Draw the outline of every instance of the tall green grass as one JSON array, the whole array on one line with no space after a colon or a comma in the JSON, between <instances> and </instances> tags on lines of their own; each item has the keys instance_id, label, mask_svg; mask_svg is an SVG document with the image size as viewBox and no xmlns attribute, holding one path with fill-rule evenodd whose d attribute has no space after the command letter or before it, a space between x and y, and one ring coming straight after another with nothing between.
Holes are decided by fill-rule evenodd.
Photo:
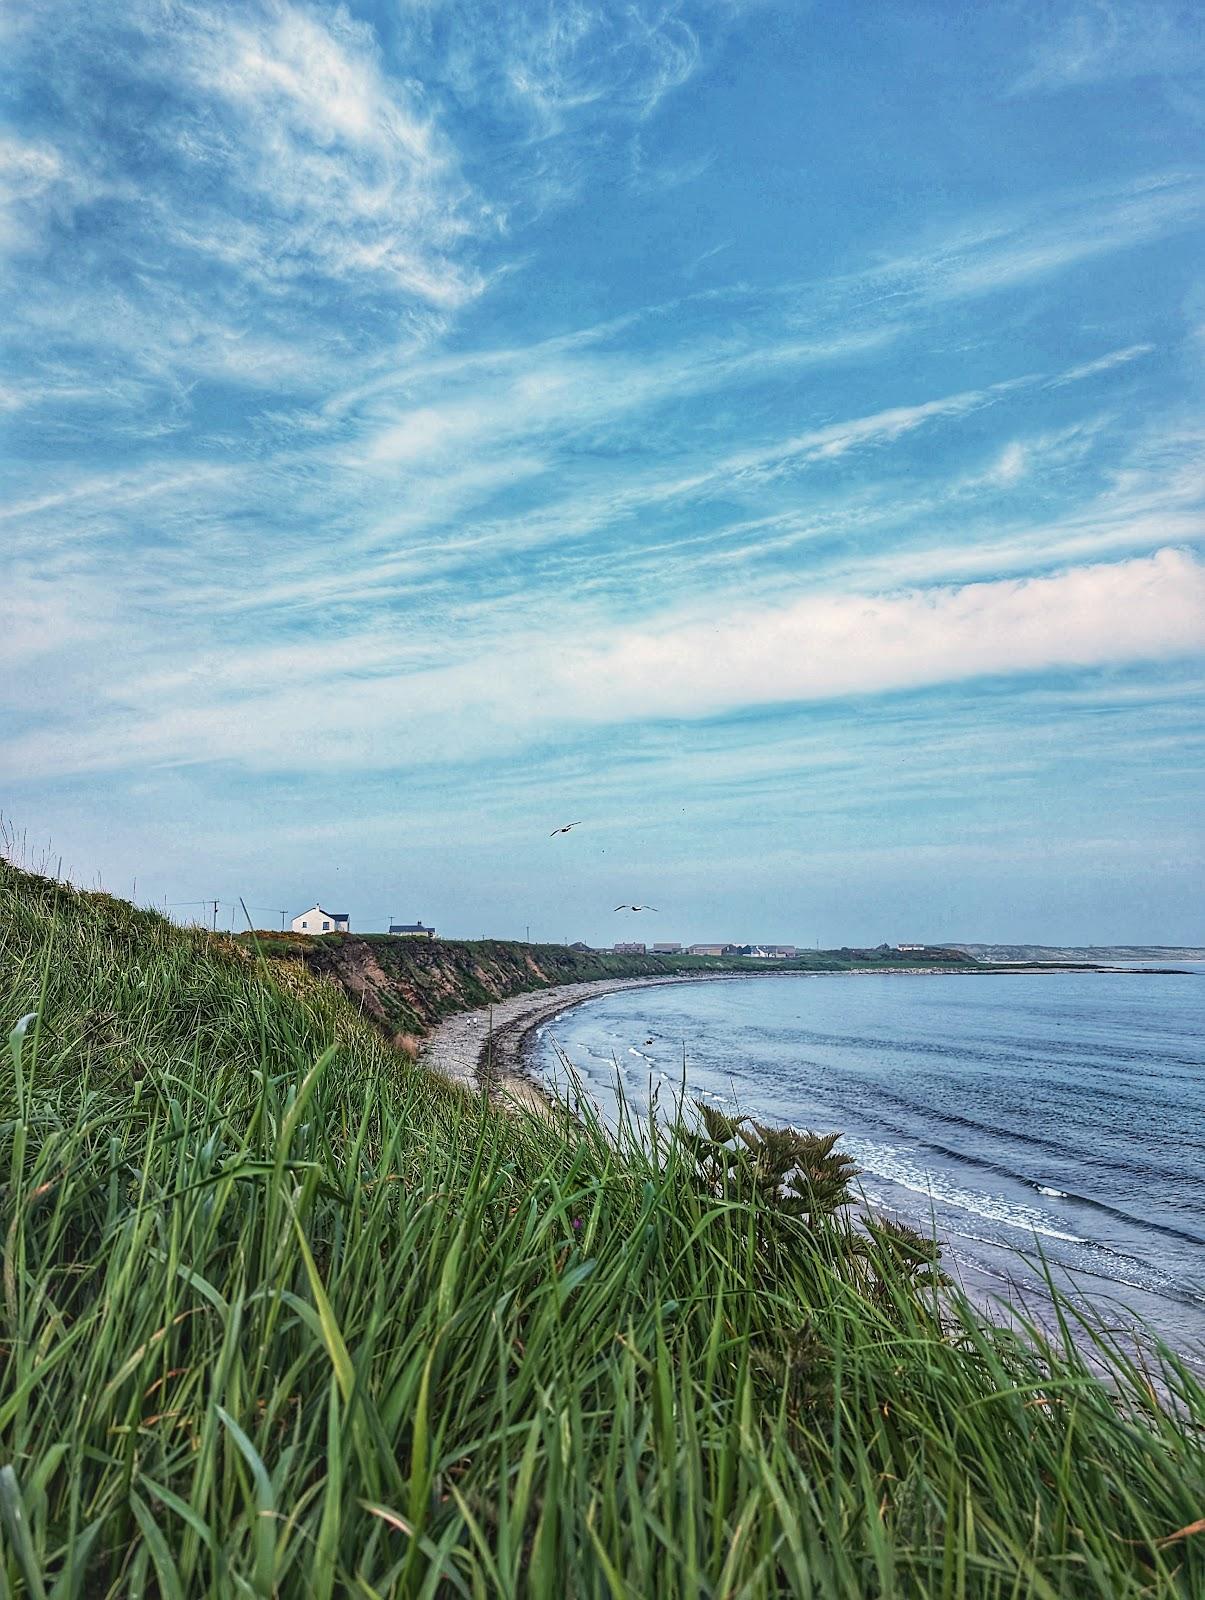
<instances>
[{"instance_id":1,"label":"tall green grass","mask_svg":"<svg viewBox=\"0 0 1205 1600\"><path fill-rule=\"evenodd\" d=\"M81 896L0 866L0 1023L14 1035L0 1098L0 1596L632 1596L1198 1596L1205 1591L1205 1536L1184 1531L1205 1514L1202 1390L1167 1350L1146 1369L1100 1334L1089 1362L1069 1327L1053 1349L984 1321L952 1294L939 1321L934 1291L914 1283L890 1239L792 1214L717 1174L725 1164L693 1133L608 1137L592 1122L502 1112L398 1060L334 990L104 897Z\"/></svg>"}]
</instances>

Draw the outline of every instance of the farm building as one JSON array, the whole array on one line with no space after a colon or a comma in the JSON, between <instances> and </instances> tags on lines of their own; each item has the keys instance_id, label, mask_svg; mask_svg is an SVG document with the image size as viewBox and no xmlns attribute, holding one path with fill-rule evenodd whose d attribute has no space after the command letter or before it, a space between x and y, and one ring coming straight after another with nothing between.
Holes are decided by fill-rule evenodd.
<instances>
[{"instance_id":1,"label":"farm building","mask_svg":"<svg viewBox=\"0 0 1205 1600\"><path fill-rule=\"evenodd\" d=\"M293 919L291 926L293 932L313 935L332 932L349 932L349 913L332 913L316 904L308 910Z\"/></svg>"}]
</instances>

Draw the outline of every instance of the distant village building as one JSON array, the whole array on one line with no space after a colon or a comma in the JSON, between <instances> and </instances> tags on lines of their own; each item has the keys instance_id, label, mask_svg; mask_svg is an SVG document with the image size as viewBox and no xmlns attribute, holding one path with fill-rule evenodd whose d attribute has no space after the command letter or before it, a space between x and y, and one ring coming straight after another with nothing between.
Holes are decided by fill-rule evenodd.
<instances>
[{"instance_id":1,"label":"distant village building","mask_svg":"<svg viewBox=\"0 0 1205 1600\"><path fill-rule=\"evenodd\" d=\"M796 955L797 951L795 946L763 944L765 945L743 945L737 948L734 953L744 956L762 959L780 959Z\"/></svg>"},{"instance_id":2,"label":"distant village building","mask_svg":"<svg viewBox=\"0 0 1205 1600\"><path fill-rule=\"evenodd\" d=\"M896 946L897 950L901 952L907 952L924 951L929 947L922 943L901 943Z\"/></svg>"},{"instance_id":3,"label":"distant village building","mask_svg":"<svg viewBox=\"0 0 1205 1600\"><path fill-rule=\"evenodd\" d=\"M732 943L722 943L694 944L687 948L691 955L719 956L736 953L739 947Z\"/></svg>"},{"instance_id":4,"label":"distant village building","mask_svg":"<svg viewBox=\"0 0 1205 1600\"><path fill-rule=\"evenodd\" d=\"M637 954L642 955L646 954L646 945L642 942L618 942L613 947L614 953L623 954Z\"/></svg>"},{"instance_id":5,"label":"distant village building","mask_svg":"<svg viewBox=\"0 0 1205 1600\"><path fill-rule=\"evenodd\" d=\"M349 932L349 913L332 913L316 904L304 913L293 919L291 926L293 932L313 935L334 932Z\"/></svg>"},{"instance_id":6,"label":"distant village building","mask_svg":"<svg viewBox=\"0 0 1205 1600\"><path fill-rule=\"evenodd\" d=\"M681 953L683 948L680 942L660 942L652 944L652 952L655 954L674 954Z\"/></svg>"},{"instance_id":7,"label":"distant village building","mask_svg":"<svg viewBox=\"0 0 1205 1600\"><path fill-rule=\"evenodd\" d=\"M390 934L409 938L433 940L436 936L436 930L432 927L425 927L420 921L415 924L391 924L388 930Z\"/></svg>"},{"instance_id":8,"label":"distant village building","mask_svg":"<svg viewBox=\"0 0 1205 1600\"><path fill-rule=\"evenodd\" d=\"M579 940L574 942L567 948L577 951L587 951L592 948L584 941Z\"/></svg>"}]
</instances>

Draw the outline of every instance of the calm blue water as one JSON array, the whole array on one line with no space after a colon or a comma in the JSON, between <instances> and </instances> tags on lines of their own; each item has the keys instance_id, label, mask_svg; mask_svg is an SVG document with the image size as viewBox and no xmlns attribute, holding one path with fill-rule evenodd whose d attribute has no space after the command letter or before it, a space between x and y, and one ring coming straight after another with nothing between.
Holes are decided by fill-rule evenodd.
<instances>
[{"instance_id":1,"label":"calm blue water","mask_svg":"<svg viewBox=\"0 0 1205 1600\"><path fill-rule=\"evenodd\" d=\"M607 1115L614 1114L617 1069L629 1100L646 1107L651 1085L673 1092L685 1070L688 1094L774 1122L844 1132L869 1201L945 1238L948 1257L965 1275L1026 1281L1014 1252L1040 1250L1098 1304L1116 1301L1140 1314L1183 1349L1205 1345L1205 969L1189 967L1180 975L1132 972L986 976L780 976L621 991L568 1012L542 1030L540 1064L554 1081L564 1081L563 1052Z\"/></svg>"}]
</instances>

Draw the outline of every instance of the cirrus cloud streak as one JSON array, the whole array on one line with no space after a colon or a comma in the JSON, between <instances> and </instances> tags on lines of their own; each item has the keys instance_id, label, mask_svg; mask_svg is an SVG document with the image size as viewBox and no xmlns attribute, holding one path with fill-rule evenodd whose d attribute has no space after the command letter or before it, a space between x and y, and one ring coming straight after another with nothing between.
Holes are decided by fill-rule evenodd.
<instances>
[{"instance_id":1,"label":"cirrus cloud streak","mask_svg":"<svg viewBox=\"0 0 1205 1600\"><path fill-rule=\"evenodd\" d=\"M272 652L271 688L265 689L263 651L227 657L219 680L151 677L120 682L99 726L42 731L14 741L0 755L24 775L211 761L262 771L310 771L355 760L361 769L395 766L403 749L436 762L544 742L568 726L719 716L754 707L875 695L994 676L1173 658L1197 653L1205 636L1205 565L1180 550L1164 549L1147 558L1080 567L1049 576L882 594L802 594L783 605L686 618L669 613L641 627L590 637L569 618L560 634L450 667L415 670L389 663L384 641L330 638L331 650L378 666L371 675L330 679L326 659L304 646Z\"/></svg>"}]
</instances>

